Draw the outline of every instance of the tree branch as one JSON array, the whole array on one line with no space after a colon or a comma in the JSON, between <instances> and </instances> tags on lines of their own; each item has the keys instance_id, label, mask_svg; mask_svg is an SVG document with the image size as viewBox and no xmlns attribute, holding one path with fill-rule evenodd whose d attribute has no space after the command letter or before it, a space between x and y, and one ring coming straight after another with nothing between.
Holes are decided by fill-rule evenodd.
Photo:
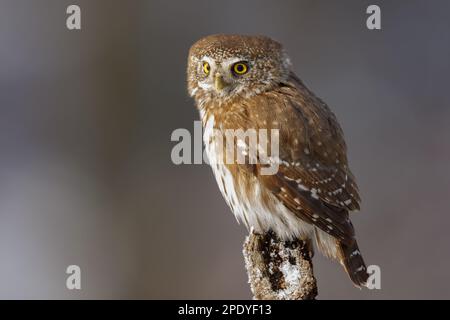
<instances>
[{"instance_id":1,"label":"tree branch","mask_svg":"<svg viewBox=\"0 0 450 320\"><path fill-rule=\"evenodd\" d=\"M251 231L244 243L244 247L243 252L247 271L254 299L261 300L311 300L315 298L317 294L316 280L314 276L309 243L300 240L290 241L281 241L274 232L270 231L262 235Z\"/></svg>"}]
</instances>

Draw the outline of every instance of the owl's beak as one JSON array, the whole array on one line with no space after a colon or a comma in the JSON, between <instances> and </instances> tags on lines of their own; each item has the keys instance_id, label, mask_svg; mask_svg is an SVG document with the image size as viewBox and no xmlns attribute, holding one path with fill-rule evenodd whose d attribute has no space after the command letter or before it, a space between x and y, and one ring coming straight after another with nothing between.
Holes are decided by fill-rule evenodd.
<instances>
[{"instance_id":1,"label":"owl's beak","mask_svg":"<svg viewBox=\"0 0 450 320\"><path fill-rule=\"evenodd\" d=\"M214 83L216 91L220 92L221 91L227 86L228 86L228 83L224 80L222 75L218 73L216 73L214 79Z\"/></svg>"}]
</instances>

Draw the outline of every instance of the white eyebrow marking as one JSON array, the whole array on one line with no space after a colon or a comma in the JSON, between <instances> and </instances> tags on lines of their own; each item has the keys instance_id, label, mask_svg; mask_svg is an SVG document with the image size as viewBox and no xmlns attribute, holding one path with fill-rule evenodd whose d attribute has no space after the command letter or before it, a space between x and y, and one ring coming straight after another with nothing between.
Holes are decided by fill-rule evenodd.
<instances>
[{"instance_id":1,"label":"white eyebrow marking","mask_svg":"<svg viewBox=\"0 0 450 320\"><path fill-rule=\"evenodd\" d=\"M208 62L209 63L211 67L215 67L216 65L215 60L210 57L205 55L205 56L202 57L201 60L202 61Z\"/></svg>"},{"instance_id":2,"label":"white eyebrow marking","mask_svg":"<svg viewBox=\"0 0 450 320\"><path fill-rule=\"evenodd\" d=\"M228 66L237 62L242 61L244 61L248 60L244 57L240 56L236 57L234 57L222 60L222 66Z\"/></svg>"}]
</instances>

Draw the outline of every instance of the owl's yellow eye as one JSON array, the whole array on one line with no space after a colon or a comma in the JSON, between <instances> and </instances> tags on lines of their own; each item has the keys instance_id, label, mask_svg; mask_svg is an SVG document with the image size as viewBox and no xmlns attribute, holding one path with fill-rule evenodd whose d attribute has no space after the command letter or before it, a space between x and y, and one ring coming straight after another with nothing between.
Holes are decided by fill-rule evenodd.
<instances>
[{"instance_id":1,"label":"owl's yellow eye","mask_svg":"<svg viewBox=\"0 0 450 320\"><path fill-rule=\"evenodd\" d=\"M242 75L246 73L247 73L249 68L247 64L243 62L237 62L239 63L235 63L232 67L232 70L235 75Z\"/></svg>"},{"instance_id":2,"label":"owl's yellow eye","mask_svg":"<svg viewBox=\"0 0 450 320\"><path fill-rule=\"evenodd\" d=\"M207 76L210 72L211 68L208 62L203 62L203 71Z\"/></svg>"}]
</instances>

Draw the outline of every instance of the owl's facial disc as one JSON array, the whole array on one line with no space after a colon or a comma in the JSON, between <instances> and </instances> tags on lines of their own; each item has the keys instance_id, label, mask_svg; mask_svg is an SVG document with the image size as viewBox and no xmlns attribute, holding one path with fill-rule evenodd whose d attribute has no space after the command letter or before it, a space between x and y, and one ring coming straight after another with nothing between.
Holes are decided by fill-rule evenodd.
<instances>
[{"instance_id":1,"label":"owl's facial disc","mask_svg":"<svg viewBox=\"0 0 450 320\"><path fill-rule=\"evenodd\" d=\"M279 43L267 37L261 36L227 35L220 34L208 36L199 40L190 48L188 66L188 86L189 94L199 100L204 101L218 99L215 101L222 102L231 98L248 98L265 92L274 88L288 79L292 73L292 68L287 55Z\"/></svg>"},{"instance_id":2,"label":"owl's facial disc","mask_svg":"<svg viewBox=\"0 0 450 320\"><path fill-rule=\"evenodd\" d=\"M198 86L207 91L219 96L229 95L230 94L242 85L241 81L249 69L248 63L239 58L224 59L219 61L214 60L207 56L204 56L199 65L198 69L202 77L198 82Z\"/></svg>"}]
</instances>

